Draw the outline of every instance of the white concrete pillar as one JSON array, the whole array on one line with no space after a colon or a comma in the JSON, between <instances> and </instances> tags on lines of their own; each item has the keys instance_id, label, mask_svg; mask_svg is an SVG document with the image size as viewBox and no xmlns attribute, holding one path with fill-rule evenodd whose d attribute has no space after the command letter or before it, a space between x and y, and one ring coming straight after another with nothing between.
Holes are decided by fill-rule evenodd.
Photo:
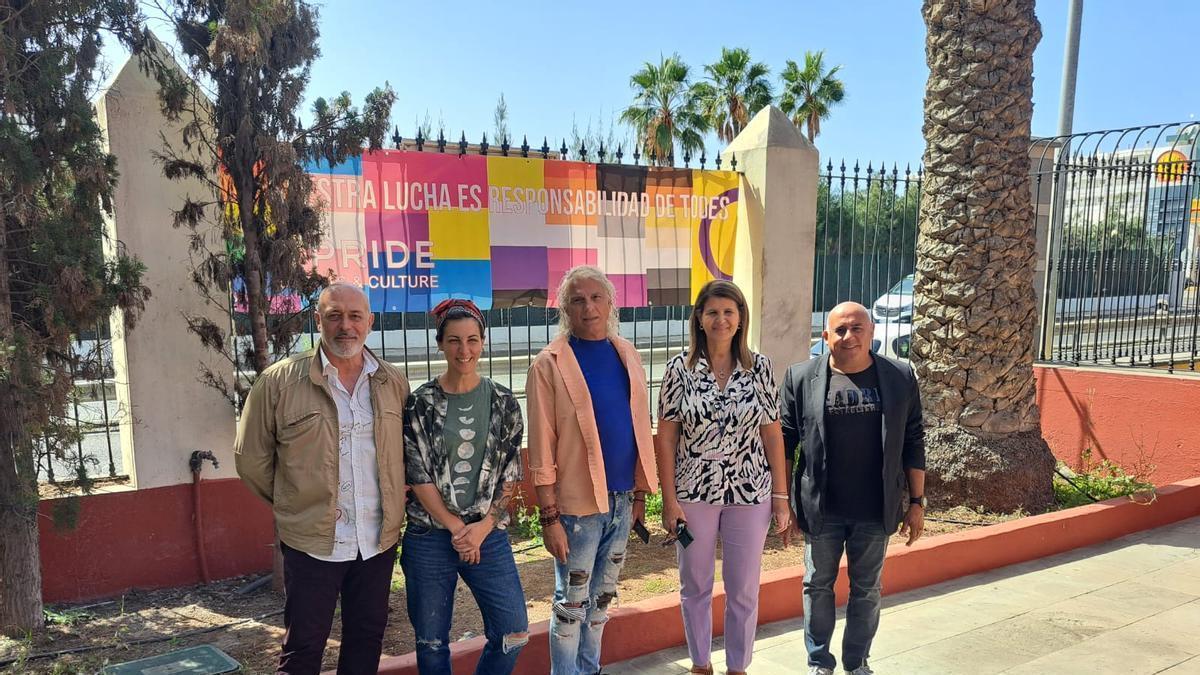
<instances>
[{"instance_id":1,"label":"white concrete pillar","mask_svg":"<svg viewBox=\"0 0 1200 675\"><path fill-rule=\"evenodd\" d=\"M204 467L204 478L236 478L232 452L235 423L234 408L215 390L199 381L201 363L220 374L232 370L188 331L184 315L203 315L225 326L229 318L204 303L191 281L187 228L172 227L172 210L180 208L189 193L198 200L211 199L209 189L198 181L173 181L165 179L152 153L164 151L160 133L181 148L180 125L172 125L162 116L155 83L131 58L97 102L97 117L106 134L108 151L117 157L120 176L115 197L114 217L109 221L109 236L148 267L142 281L153 291L138 326L127 334L118 316L111 322L117 399L121 408L121 447L125 466L136 489L183 484L191 480L188 462L192 450L211 450L221 463L215 472L209 464Z\"/></svg>"},{"instance_id":2,"label":"white concrete pillar","mask_svg":"<svg viewBox=\"0 0 1200 675\"><path fill-rule=\"evenodd\" d=\"M735 157L742 175L733 277L746 296L751 314L749 338L751 348L770 357L779 379L789 365L809 358L815 257L818 172L818 152L781 110L771 105L758 113L721 155L726 167Z\"/></svg>"}]
</instances>

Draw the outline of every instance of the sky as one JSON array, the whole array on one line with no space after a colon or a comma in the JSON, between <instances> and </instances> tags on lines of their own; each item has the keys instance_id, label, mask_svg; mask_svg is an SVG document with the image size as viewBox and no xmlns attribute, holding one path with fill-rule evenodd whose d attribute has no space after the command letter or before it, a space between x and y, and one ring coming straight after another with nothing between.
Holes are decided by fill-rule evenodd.
<instances>
[{"instance_id":1,"label":"sky","mask_svg":"<svg viewBox=\"0 0 1200 675\"><path fill-rule=\"evenodd\" d=\"M825 50L827 64L839 65L847 96L823 124L816 142L822 161L919 163L924 147L921 131L923 94L928 73L924 53L924 28L918 0L876 0L853 2L769 1L764 0L664 2L613 0L604 3L443 1L435 4L376 0L329 0L320 4L321 56L313 66L306 110L314 98L349 91L355 101L386 81L398 92L392 119L406 138L415 134L417 118L442 120L455 141L463 130L472 143L493 129L493 114L499 95L504 94L516 145L524 133L535 146L546 136L553 147L570 138L572 126L607 126L631 100L630 75L662 54L678 53L700 79L703 65L718 59L721 47L747 47L755 59L767 63L776 79L788 59L802 62L805 50ZM1200 77L1188 58L1200 16L1200 4L1191 0L1086 0L1083 13L1074 124L1075 132L1194 119L1200 112ZM1040 0L1036 9L1043 35L1034 55L1034 136L1056 134L1067 22L1067 0ZM160 23L151 25L165 39L169 30ZM108 49L109 59L120 60L119 49ZM710 138L709 155L719 146Z\"/></svg>"}]
</instances>

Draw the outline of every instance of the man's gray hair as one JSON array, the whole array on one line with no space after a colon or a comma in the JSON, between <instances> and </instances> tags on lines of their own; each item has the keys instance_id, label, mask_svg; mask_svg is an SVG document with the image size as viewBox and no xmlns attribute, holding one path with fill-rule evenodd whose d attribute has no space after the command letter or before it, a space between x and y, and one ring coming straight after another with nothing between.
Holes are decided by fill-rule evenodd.
<instances>
[{"instance_id":1,"label":"man's gray hair","mask_svg":"<svg viewBox=\"0 0 1200 675\"><path fill-rule=\"evenodd\" d=\"M566 310L570 302L571 290L576 283L583 280L590 280L595 281L602 285L612 304L610 314L606 323L608 338L619 337L619 320L616 299L615 288L611 282L599 268L589 265L580 265L569 270L564 276L557 290L557 304L559 312L559 335L571 335L570 320Z\"/></svg>"},{"instance_id":2,"label":"man's gray hair","mask_svg":"<svg viewBox=\"0 0 1200 675\"><path fill-rule=\"evenodd\" d=\"M358 294L366 304L369 311L370 305L369 297L364 288L360 285L344 281L336 281L331 283L322 290L318 297L317 306L318 312L322 302L328 295L342 291L352 291Z\"/></svg>"}]
</instances>

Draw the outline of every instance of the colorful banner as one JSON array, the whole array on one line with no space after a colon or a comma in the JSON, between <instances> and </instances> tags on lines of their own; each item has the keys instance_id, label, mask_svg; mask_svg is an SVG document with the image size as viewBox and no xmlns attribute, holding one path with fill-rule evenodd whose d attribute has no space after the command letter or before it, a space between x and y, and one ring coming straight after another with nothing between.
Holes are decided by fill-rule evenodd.
<instances>
[{"instance_id":1,"label":"colorful banner","mask_svg":"<svg viewBox=\"0 0 1200 675\"><path fill-rule=\"evenodd\" d=\"M594 264L603 269L616 288L619 307L689 304L700 286L713 278L731 278L737 217L738 175L734 172L592 164L583 162L390 150L364 154L337 166L314 165L307 168L314 182L314 198L325 204L326 242L314 255L319 272L365 286L374 311L426 311L446 298L471 298L483 309L523 305L554 306L556 289L566 271L578 264Z\"/></svg>"}]
</instances>

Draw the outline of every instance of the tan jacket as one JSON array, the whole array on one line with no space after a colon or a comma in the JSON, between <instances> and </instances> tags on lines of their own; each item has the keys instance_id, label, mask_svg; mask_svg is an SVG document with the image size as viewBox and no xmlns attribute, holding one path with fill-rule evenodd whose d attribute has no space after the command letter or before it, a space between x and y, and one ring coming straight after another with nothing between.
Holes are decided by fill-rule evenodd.
<instances>
[{"instance_id":1,"label":"tan jacket","mask_svg":"<svg viewBox=\"0 0 1200 675\"><path fill-rule=\"evenodd\" d=\"M530 477L534 486L556 485L560 512L577 516L608 512L607 484L600 440L589 391L581 369L566 336L560 335L539 353L531 365L526 386L529 419L527 427ZM658 486L645 375L638 351L629 341L619 337L611 339L627 370L630 382L630 403L638 455L634 478L636 491L655 492Z\"/></svg>"},{"instance_id":2,"label":"tan jacket","mask_svg":"<svg viewBox=\"0 0 1200 675\"><path fill-rule=\"evenodd\" d=\"M280 540L295 549L318 555L330 555L333 548L339 479L339 429L336 405L316 356L318 347L273 364L256 379L243 409L234 448L237 472L249 489L272 505ZM383 518L379 546L386 549L398 541L405 511L403 411L410 386L400 370L379 358L379 369L369 377Z\"/></svg>"}]
</instances>

